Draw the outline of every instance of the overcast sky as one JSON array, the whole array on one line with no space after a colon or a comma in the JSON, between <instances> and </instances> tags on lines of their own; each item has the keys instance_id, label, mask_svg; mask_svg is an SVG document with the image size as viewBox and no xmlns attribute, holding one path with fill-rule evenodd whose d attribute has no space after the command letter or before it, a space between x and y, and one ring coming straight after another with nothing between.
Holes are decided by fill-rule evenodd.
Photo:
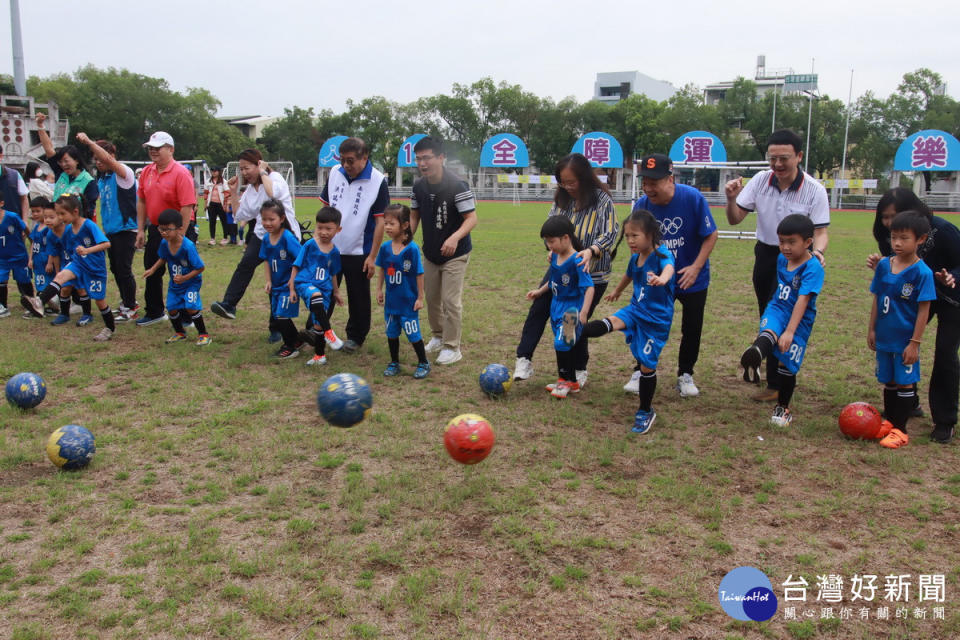
<instances>
[{"instance_id":1,"label":"overcast sky","mask_svg":"<svg viewBox=\"0 0 960 640\"><path fill-rule=\"evenodd\" d=\"M754 76L757 54L766 54L767 70L787 68L806 74L814 63L821 92L846 101L851 68L854 72L854 98L869 89L883 98L893 92L904 73L926 66L941 74L954 97L960 90L960 22L955 2L936 0L889 9L887 3L863 0L788 2L654 2L635 0L626 2L489 0L388 2L382 1L222 0L106 1L20 0L27 76L71 72L84 65L122 68L167 80L173 90L204 86L222 101L221 115L281 115L285 106L343 109L345 101L379 94L398 103L449 91L454 82L469 84L484 76L517 85L544 97L590 99L596 72L637 70L680 87ZM5 44L0 72L12 74L11 49ZM9 43L8 8L0 32Z\"/></svg>"}]
</instances>

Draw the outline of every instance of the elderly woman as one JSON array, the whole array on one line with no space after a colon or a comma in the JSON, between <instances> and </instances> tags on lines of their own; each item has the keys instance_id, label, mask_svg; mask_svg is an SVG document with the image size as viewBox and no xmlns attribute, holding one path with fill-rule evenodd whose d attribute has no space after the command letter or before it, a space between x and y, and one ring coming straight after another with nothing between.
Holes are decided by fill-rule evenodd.
<instances>
[{"instance_id":1,"label":"elderly woman","mask_svg":"<svg viewBox=\"0 0 960 640\"><path fill-rule=\"evenodd\" d=\"M280 173L271 169L257 149L246 149L238 155L239 172L247 186L241 197L238 176L231 177L227 183L230 190L230 202L234 203L234 216L236 223L241 224L255 220L253 231L246 234L246 247L229 283L222 300L211 304L211 311L224 318L235 319L237 306L252 278L257 267L262 261L259 257L261 242L265 232L260 217L260 206L267 200L272 198L282 203L292 231L299 239L301 234L289 188Z\"/></svg>"},{"instance_id":2,"label":"elderly woman","mask_svg":"<svg viewBox=\"0 0 960 640\"><path fill-rule=\"evenodd\" d=\"M82 195L82 208L83 216L92 220L96 221L96 206L99 195L98 183L87 170L85 162L78 148L73 145L67 145L56 150L44 126L47 115L42 113L37 113L36 118L39 138L45 154L47 162L56 176L56 181L53 188L53 201L66 194Z\"/></svg>"},{"instance_id":3,"label":"elderly woman","mask_svg":"<svg viewBox=\"0 0 960 640\"><path fill-rule=\"evenodd\" d=\"M925 242L918 250L918 254L935 274L942 274L936 281L937 298L930 306L930 320L934 315L938 318L933 365L930 376L929 401L931 416L934 426L929 439L945 445L953 439L957 419L960 390L960 359L957 352L960 347L960 290L955 283L960 280L960 230L945 219L933 215L928 207L909 189L899 187L888 190L878 202L873 231L880 253L869 255L866 265L873 270L882 256L892 255L889 227L897 213L910 210L918 212L929 219L931 230Z\"/></svg>"},{"instance_id":4,"label":"elderly woman","mask_svg":"<svg viewBox=\"0 0 960 640\"><path fill-rule=\"evenodd\" d=\"M615 242L618 228L613 202L608 189L596 176L588 158L575 152L564 157L556 165L555 176L558 183L553 204L547 216L563 215L572 221L578 238L584 248L579 255L584 267L592 276L595 293L587 315L592 315L594 308L603 296L608 284L612 260L610 252ZM525 380L533 375L532 357L549 318L552 298L549 291L532 303L523 327L514 372L514 380ZM588 351L584 348L582 360L575 363L576 377L581 387L586 383ZM540 283L546 282L547 276Z\"/></svg>"}]
</instances>

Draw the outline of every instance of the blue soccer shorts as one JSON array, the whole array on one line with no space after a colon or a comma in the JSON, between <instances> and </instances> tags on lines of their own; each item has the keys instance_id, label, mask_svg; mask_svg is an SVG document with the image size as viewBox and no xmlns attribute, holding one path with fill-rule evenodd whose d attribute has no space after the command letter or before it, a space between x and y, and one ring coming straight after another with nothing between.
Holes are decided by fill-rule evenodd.
<instances>
[{"instance_id":1,"label":"blue soccer shorts","mask_svg":"<svg viewBox=\"0 0 960 640\"><path fill-rule=\"evenodd\" d=\"M558 316L551 318L551 325L554 337L554 350L562 352L571 350L580 338L582 333L583 327L579 320L580 309L571 306Z\"/></svg>"},{"instance_id":2,"label":"blue soccer shorts","mask_svg":"<svg viewBox=\"0 0 960 640\"><path fill-rule=\"evenodd\" d=\"M270 295L271 301L271 315L276 318L297 318L299 314L299 305L294 303L290 300L289 289L287 286L282 288L273 290Z\"/></svg>"},{"instance_id":3,"label":"blue soccer shorts","mask_svg":"<svg viewBox=\"0 0 960 640\"><path fill-rule=\"evenodd\" d=\"M904 365L901 352L897 353L877 350L876 355L877 364L876 369L877 380L881 383L886 384L893 383L902 386L907 386L919 382L921 374L919 360L911 365Z\"/></svg>"},{"instance_id":4,"label":"blue soccer shorts","mask_svg":"<svg viewBox=\"0 0 960 640\"><path fill-rule=\"evenodd\" d=\"M778 360L791 374L796 375L802 364L806 351L807 344L813 327L813 323L803 319L800 323L794 334L793 340L786 352L781 351L777 345L774 354ZM770 330L779 338L788 325L791 313L769 304L760 321L760 332Z\"/></svg>"},{"instance_id":5,"label":"blue soccer shorts","mask_svg":"<svg viewBox=\"0 0 960 640\"><path fill-rule=\"evenodd\" d=\"M18 283L27 283L31 282L30 270L28 268L26 258L22 263L16 262L12 263L5 260L0 260L0 284L6 284L12 272L14 280Z\"/></svg>"},{"instance_id":6,"label":"blue soccer shorts","mask_svg":"<svg viewBox=\"0 0 960 640\"><path fill-rule=\"evenodd\" d=\"M171 310L182 310L195 311L203 308L200 292L200 288L196 287L185 290L174 291L174 287L169 286L166 301L166 307Z\"/></svg>"},{"instance_id":7,"label":"blue soccer shorts","mask_svg":"<svg viewBox=\"0 0 960 640\"><path fill-rule=\"evenodd\" d=\"M70 285L79 290L85 291L90 298L94 300L104 300L106 295L106 288L107 278L105 274L101 276L90 272L81 264L76 262L71 262L66 266L64 270L68 270L75 275L75 279L63 286Z\"/></svg>"},{"instance_id":8,"label":"blue soccer shorts","mask_svg":"<svg viewBox=\"0 0 960 640\"><path fill-rule=\"evenodd\" d=\"M386 337L391 339L400 337L401 332L406 335L410 343L415 343L422 340L419 321L419 314L415 312L412 315L384 314L385 322L385 329Z\"/></svg>"},{"instance_id":9,"label":"blue soccer shorts","mask_svg":"<svg viewBox=\"0 0 960 640\"><path fill-rule=\"evenodd\" d=\"M669 336L670 324L664 325L653 323L640 317L638 311L633 305L629 305L612 314L626 324L623 330L626 342L629 346L633 356L642 366L653 370L657 369L660 354Z\"/></svg>"}]
</instances>

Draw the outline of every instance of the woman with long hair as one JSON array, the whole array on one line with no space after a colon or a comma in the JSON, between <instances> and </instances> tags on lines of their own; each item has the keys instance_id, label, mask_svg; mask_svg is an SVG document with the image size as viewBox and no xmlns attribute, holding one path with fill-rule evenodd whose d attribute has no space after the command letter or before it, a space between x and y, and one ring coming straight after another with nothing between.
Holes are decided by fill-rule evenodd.
<instances>
[{"instance_id":1,"label":"woman with long hair","mask_svg":"<svg viewBox=\"0 0 960 640\"><path fill-rule=\"evenodd\" d=\"M217 220L220 219L223 235L221 244L225 245L230 242L229 238L230 226L225 206L230 194L227 184L222 175L222 169L214 167L211 171L211 177L204 190L204 197L209 220L210 236L209 245L216 245L216 234Z\"/></svg>"},{"instance_id":2,"label":"woman with long hair","mask_svg":"<svg viewBox=\"0 0 960 640\"><path fill-rule=\"evenodd\" d=\"M589 160L581 154L574 153L561 158L554 171L557 184L554 202L547 216L563 215L572 221L579 243L585 248L577 254L584 269L589 272L593 280L594 294L588 313L589 318L607 288L612 262L611 251L615 242L619 226L615 215L614 204L607 186L597 177ZM525 380L533 375L532 357L550 315L552 296L549 291L533 301L524 324L518 348L514 376L515 380ZM581 387L586 383L589 354L585 347L575 365L577 381ZM540 285L547 281L546 274Z\"/></svg>"},{"instance_id":3,"label":"woman with long hair","mask_svg":"<svg viewBox=\"0 0 960 640\"><path fill-rule=\"evenodd\" d=\"M44 126L47 116L43 113L37 113L36 120L39 138L45 154L47 162L53 171L56 181L53 188L53 201L57 200L61 195L69 194L81 196L83 217L96 221L96 204L99 197L99 192L97 182L89 172L85 160L77 147L73 145L66 145L56 150Z\"/></svg>"}]
</instances>

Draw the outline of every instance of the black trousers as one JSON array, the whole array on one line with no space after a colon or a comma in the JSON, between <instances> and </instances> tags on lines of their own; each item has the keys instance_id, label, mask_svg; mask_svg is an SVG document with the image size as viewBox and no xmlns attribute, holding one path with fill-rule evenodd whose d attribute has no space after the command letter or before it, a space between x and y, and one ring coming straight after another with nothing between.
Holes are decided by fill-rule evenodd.
<instances>
[{"instance_id":1,"label":"black trousers","mask_svg":"<svg viewBox=\"0 0 960 640\"><path fill-rule=\"evenodd\" d=\"M146 278L144 290L145 310L145 316L151 318L161 317L164 313L163 280L166 269L158 269L154 274ZM150 224L147 229L147 237L144 249L144 256L143 261L145 270L151 268L158 259L158 251L162 238L156 225Z\"/></svg>"},{"instance_id":2,"label":"black trousers","mask_svg":"<svg viewBox=\"0 0 960 640\"><path fill-rule=\"evenodd\" d=\"M686 373L693 375L695 365L698 359L701 340L708 289L690 293L679 291L676 297L682 308L681 335L678 357L678 377Z\"/></svg>"},{"instance_id":3,"label":"black trousers","mask_svg":"<svg viewBox=\"0 0 960 640\"><path fill-rule=\"evenodd\" d=\"M255 273L256 269L262 262L259 256L262 241L251 230L246 237L246 245L242 256L234 271L223 297L222 303L232 309L236 309Z\"/></svg>"},{"instance_id":4,"label":"black trousers","mask_svg":"<svg viewBox=\"0 0 960 640\"><path fill-rule=\"evenodd\" d=\"M111 271L114 276L121 298L122 304L128 308L133 308L136 304L136 280L132 271L132 267L135 251L136 231L130 230L115 233L108 236L111 244L107 251Z\"/></svg>"},{"instance_id":5,"label":"black trousers","mask_svg":"<svg viewBox=\"0 0 960 640\"><path fill-rule=\"evenodd\" d=\"M931 418L936 426L952 426L957 423L958 405L958 395L960 395L960 359L957 352L960 347L960 307L956 307L938 298L931 306L931 319L936 314L938 323L936 335L934 357L930 380L929 399Z\"/></svg>"},{"instance_id":6,"label":"black trousers","mask_svg":"<svg viewBox=\"0 0 960 640\"><path fill-rule=\"evenodd\" d=\"M522 357L532 360L534 352L541 338L546 325L550 318L550 308L552 300L552 295L548 289L547 293L532 302L523 326L520 340L516 352L518 358ZM583 335L577 345L583 344L582 351L578 350L578 356L575 363L575 370L586 370L589 359L588 339ZM595 282L593 299L588 311L588 318L592 316L596 306L602 298L608 285L606 282L600 283ZM546 275L541 281L540 287L548 280Z\"/></svg>"},{"instance_id":7,"label":"black trousers","mask_svg":"<svg viewBox=\"0 0 960 640\"><path fill-rule=\"evenodd\" d=\"M223 237L226 238L229 231L229 227L227 219L227 215L221 204L214 202L209 204L207 211L209 219L210 238L215 240L217 221L219 219L221 223L223 231Z\"/></svg>"},{"instance_id":8,"label":"black trousers","mask_svg":"<svg viewBox=\"0 0 960 640\"><path fill-rule=\"evenodd\" d=\"M370 280L363 271L363 264L367 255L341 255L341 272L338 276L338 286L345 278L348 308L348 317L345 329L346 338L352 340L359 345L363 344L369 332L371 324L371 293ZM331 307L330 312L331 317L335 307Z\"/></svg>"},{"instance_id":9,"label":"black trousers","mask_svg":"<svg viewBox=\"0 0 960 640\"><path fill-rule=\"evenodd\" d=\"M755 261L753 272L753 284L761 317L767 305L776 291L777 285L777 259L779 255L779 247L757 242L754 249ZM767 384L768 388L775 390L779 388L777 368L780 362L774 357L769 357L766 364Z\"/></svg>"}]
</instances>

